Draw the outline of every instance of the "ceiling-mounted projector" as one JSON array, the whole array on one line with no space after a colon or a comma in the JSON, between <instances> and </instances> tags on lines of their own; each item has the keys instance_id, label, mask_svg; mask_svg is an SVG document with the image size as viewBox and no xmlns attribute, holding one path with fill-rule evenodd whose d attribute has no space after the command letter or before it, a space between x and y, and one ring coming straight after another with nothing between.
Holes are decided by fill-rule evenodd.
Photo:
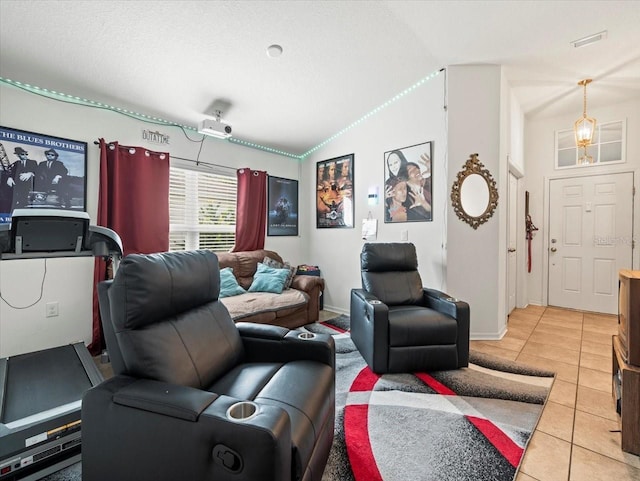
<instances>
[{"instance_id":1,"label":"ceiling-mounted projector","mask_svg":"<svg viewBox=\"0 0 640 481\"><path fill-rule=\"evenodd\" d=\"M218 118L216 119L206 119L200 122L198 131L199 133L211 136L218 138L225 139L231 137L232 133L232 126Z\"/></svg>"}]
</instances>

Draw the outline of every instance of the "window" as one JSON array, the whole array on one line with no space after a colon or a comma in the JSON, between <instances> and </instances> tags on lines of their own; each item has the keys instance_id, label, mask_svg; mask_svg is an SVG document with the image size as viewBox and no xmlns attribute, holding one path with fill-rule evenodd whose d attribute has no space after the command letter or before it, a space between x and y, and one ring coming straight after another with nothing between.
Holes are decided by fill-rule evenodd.
<instances>
[{"instance_id":1,"label":"window","mask_svg":"<svg viewBox=\"0 0 640 481\"><path fill-rule=\"evenodd\" d=\"M171 166L170 171L169 202L170 220L170 232L169 247L170 251L181 250L208 249L217 252L228 252L235 243L237 180L235 175L204 172Z\"/></svg>"},{"instance_id":2,"label":"window","mask_svg":"<svg viewBox=\"0 0 640 481\"><path fill-rule=\"evenodd\" d=\"M597 123L593 138L592 144L587 148L588 154L593 157L593 164L587 164L586 166L619 163L625 162L625 145L626 121L616 121L605 123ZM560 169L580 167L584 167L585 165L578 165L578 159L583 153L583 149L577 149L575 143L575 138L573 129L556 131L556 169Z\"/></svg>"}]
</instances>

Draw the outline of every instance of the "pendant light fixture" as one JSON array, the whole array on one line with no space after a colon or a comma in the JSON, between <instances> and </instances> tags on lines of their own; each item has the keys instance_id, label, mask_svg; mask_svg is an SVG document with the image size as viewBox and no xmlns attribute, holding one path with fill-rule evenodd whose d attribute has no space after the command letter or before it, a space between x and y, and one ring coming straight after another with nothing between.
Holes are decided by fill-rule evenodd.
<instances>
[{"instance_id":1,"label":"pendant light fixture","mask_svg":"<svg viewBox=\"0 0 640 481\"><path fill-rule=\"evenodd\" d=\"M587 147L591 145L596 126L596 119L587 116L586 107L587 109L587 102L586 89L588 84L592 82L592 79L585 79L578 82L578 85L583 86L584 91L583 104L583 116L575 122L574 127L576 147L583 149L583 155L578 158L578 164L589 164L593 163L593 157L588 155Z\"/></svg>"}]
</instances>

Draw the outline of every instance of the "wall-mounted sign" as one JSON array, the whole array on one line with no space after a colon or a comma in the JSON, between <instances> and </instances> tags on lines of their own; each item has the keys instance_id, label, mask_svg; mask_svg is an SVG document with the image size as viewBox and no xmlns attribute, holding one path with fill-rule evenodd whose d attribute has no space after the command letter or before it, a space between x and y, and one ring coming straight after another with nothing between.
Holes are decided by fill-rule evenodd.
<instances>
[{"instance_id":1,"label":"wall-mounted sign","mask_svg":"<svg viewBox=\"0 0 640 481\"><path fill-rule=\"evenodd\" d=\"M142 131L142 139L148 142L158 144L169 144L169 135L162 133L158 131L151 131L146 129Z\"/></svg>"}]
</instances>

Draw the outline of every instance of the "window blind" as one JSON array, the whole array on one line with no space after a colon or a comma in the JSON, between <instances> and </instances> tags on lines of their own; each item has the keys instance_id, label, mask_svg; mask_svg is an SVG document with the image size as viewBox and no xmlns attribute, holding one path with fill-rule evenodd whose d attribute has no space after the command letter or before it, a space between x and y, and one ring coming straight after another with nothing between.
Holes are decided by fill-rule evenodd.
<instances>
[{"instance_id":1,"label":"window blind","mask_svg":"<svg viewBox=\"0 0 640 481\"><path fill-rule=\"evenodd\" d=\"M209 249L216 252L225 252L230 250L235 242L236 205L237 193L237 180L235 176L191 170L178 167L170 167L169 201L170 227L169 249L173 251L178 250Z\"/></svg>"}]
</instances>

